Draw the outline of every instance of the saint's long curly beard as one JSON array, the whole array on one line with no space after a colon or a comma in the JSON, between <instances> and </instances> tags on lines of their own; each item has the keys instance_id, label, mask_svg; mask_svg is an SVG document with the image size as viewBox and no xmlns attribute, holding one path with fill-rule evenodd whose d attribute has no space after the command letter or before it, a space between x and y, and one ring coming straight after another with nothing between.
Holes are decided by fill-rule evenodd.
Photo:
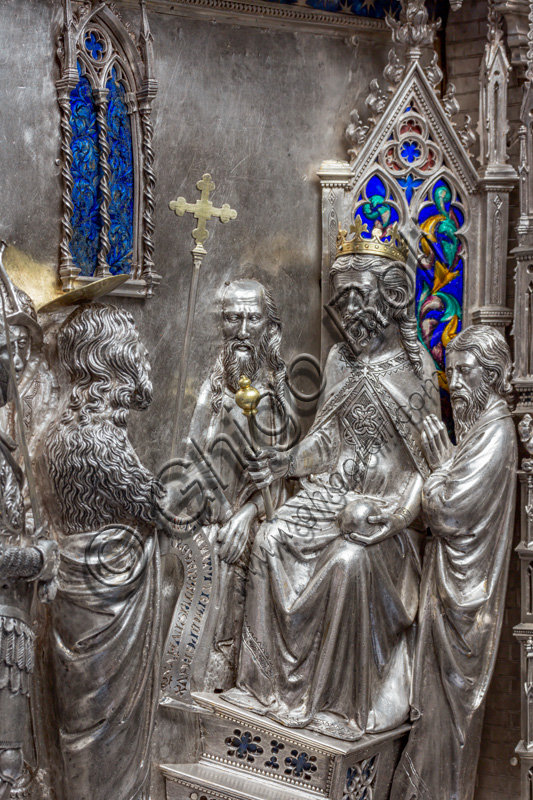
<instances>
[{"instance_id":1,"label":"saint's long curly beard","mask_svg":"<svg viewBox=\"0 0 533 800\"><path fill-rule=\"evenodd\" d=\"M453 412L456 435L459 442L466 434L475 423L486 407L489 395L489 388L484 382L481 386L474 390L460 389L451 392L451 403Z\"/></svg>"},{"instance_id":2,"label":"saint's long curly beard","mask_svg":"<svg viewBox=\"0 0 533 800\"><path fill-rule=\"evenodd\" d=\"M224 345L222 361L227 384L235 393L239 388L239 379L243 374L253 382L265 360L265 353L260 343L259 347L237 340L227 340ZM238 350L243 345L247 347L246 353Z\"/></svg>"},{"instance_id":3,"label":"saint's long curly beard","mask_svg":"<svg viewBox=\"0 0 533 800\"><path fill-rule=\"evenodd\" d=\"M106 524L133 518L139 521L151 522L154 518L157 501L162 497L163 491L158 481L141 463L130 442L125 428L116 426L108 419L98 419L81 425L77 418L68 414L51 428L47 440L45 456L63 518L70 531L84 531L98 528Z\"/></svg>"},{"instance_id":4,"label":"saint's long curly beard","mask_svg":"<svg viewBox=\"0 0 533 800\"><path fill-rule=\"evenodd\" d=\"M131 407L136 410L146 410L151 404L153 397L153 385L150 376L150 369L145 359L139 366L135 388L131 403Z\"/></svg>"}]
</instances>

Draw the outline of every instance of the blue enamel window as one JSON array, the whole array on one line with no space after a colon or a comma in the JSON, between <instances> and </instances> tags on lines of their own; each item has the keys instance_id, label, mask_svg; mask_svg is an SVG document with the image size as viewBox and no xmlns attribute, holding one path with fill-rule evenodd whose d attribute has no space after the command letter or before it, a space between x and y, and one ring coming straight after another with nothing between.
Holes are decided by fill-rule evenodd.
<instances>
[{"instance_id":1,"label":"blue enamel window","mask_svg":"<svg viewBox=\"0 0 533 800\"><path fill-rule=\"evenodd\" d=\"M73 209L71 217L72 233L70 248L74 263L84 276L94 276L97 266L102 221L100 210L102 199L101 186L102 168L99 138L100 134L93 92L89 80L83 74L78 63L79 82L70 95L72 142L72 199ZM131 124L126 103L126 91L114 68L106 85L108 92L106 126L105 132L109 149L107 160L109 167L109 215L110 219L108 265L110 274L129 273L132 268L134 205L133 150Z\"/></svg>"}]
</instances>

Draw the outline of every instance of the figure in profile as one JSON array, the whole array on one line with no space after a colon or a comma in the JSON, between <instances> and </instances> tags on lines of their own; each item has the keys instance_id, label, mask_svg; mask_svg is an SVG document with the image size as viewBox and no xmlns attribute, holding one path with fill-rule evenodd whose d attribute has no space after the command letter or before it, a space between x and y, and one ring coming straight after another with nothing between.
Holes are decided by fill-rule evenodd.
<instances>
[{"instance_id":1,"label":"figure in profile","mask_svg":"<svg viewBox=\"0 0 533 800\"><path fill-rule=\"evenodd\" d=\"M464 330L447 346L446 368L458 445L452 447L444 426L433 416L426 418L423 445L432 471L422 490L423 514L431 532L425 551L421 586L420 627L415 662L412 707L413 728L394 778L391 800L473 800L486 696L494 668L503 617L515 504L517 449L515 429L507 401L510 394L511 355L502 334L490 326L474 325Z\"/></svg>"},{"instance_id":2,"label":"figure in profile","mask_svg":"<svg viewBox=\"0 0 533 800\"><path fill-rule=\"evenodd\" d=\"M254 429L264 446L283 446L295 432L287 400L286 369L280 355L281 323L273 297L262 284L254 280L235 280L224 288L221 305L221 326L223 345L210 376L203 384L189 431L188 459L200 468L204 497L210 500L199 520L213 545L217 562L217 577L210 605L204 652L209 651L204 664L195 664L195 688L210 691L227 689L234 686L241 639L246 579L251 545L260 521L265 517L263 498L245 469L242 452L250 446L245 418L235 403L235 393L239 387L239 378L244 375L253 381L262 396ZM287 497L285 482L280 480L271 488L275 505L281 504ZM206 470L204 456L212 467Z\"/></svg>"},{"instance_id":3,"label":"figure in profile","mask_svg":"<svg viewBox=\"0 0 533 800\"><path fill-rule=\"evenodd\" d=\"M307 727L344 740L357 740L366 733L393 729L408 717L414 635L413 624L418 610L419 570L417 534L421 489L429 470L421 450L422 416L414 407L438 414L438 393L432 381L431 359L418 345L416 321L409 310L411 297L405 266L407 251L394 225L361 238L364 228L354 226L352 239L339 230L337 256L330 273L333 301L346 341L331 348L325 370L326 384L325 401L311 430L302 441L285 452L266 450L250 461L250 471L259 489L289 475L300 479L300 490L278 510L275 520L263 523L255 538L250 565L237 686L224 694L227 700L293 727Z\"/></svg>"},{"instance_id":4,"label":"figure in profile","mask_svg":"<svg viewBox=\"0 0 533 800\"><path fill-rule=\"evenodd\" d=\"M129 440L127 426L130 410L147 410L153 395L147 351L141 342L130 313L110 305L94 304L74 310L58 331L58 356L70 382L70 393L63 412L49 432L45 455L61 515L59 590L53 616L53 657L57 722L59 730L64 800L86 800L93 797L107 797L116 800L148 800L152 735L159 688L160 564L157 536L154 523L163 489L151 473L141 464Z\"/></svg>"}]
</instances>

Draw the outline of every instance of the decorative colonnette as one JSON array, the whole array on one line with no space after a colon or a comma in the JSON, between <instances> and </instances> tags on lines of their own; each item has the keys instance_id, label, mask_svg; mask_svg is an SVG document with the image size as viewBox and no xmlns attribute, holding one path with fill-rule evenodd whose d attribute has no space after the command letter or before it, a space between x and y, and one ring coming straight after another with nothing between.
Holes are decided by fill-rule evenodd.
<instances>
[{"instance_id":1,"label":"decorative colonnette","mask_svg":"<svg viewBox=\"0 0 533 800\"><path fill-rule=\"evenodd\" d=\"M153 75L153 49L144 0L140 0L142 25L138 41L112 5L86 2L74 14L71 0L64 0L64 27L58 50L61 66L61 77L57 84L61 117L63 198L62 237L60 247L60 278L64 291L72 289L75 282L86 282L109 275L129 273L132 279L115 293L149 297L161 277L154 271L153 250L155 195L154 153L152 142L151 104L158 88Z\"/></svg>"},{"instance_id":2,"label":"decorative colonnette","mask_svg":"<svg viewBox=\"0 0 533 800\"><path fill-rule=\"evenodd\" d=\"M515 357L513 383L519 398L515 414L521 418L518 427L520 437L529 455L533 454L533 193L533 131L531 123L533 112L533 2L529 2L529 45L525 59L527 64L525 76L521 114L521 126L518 133L520 144L519 169L520 216L517 227L518 245L512 252L516 260L515 279L515 303L513 329L515 348ZM521 799L530 800L533 794L533 460L529 457L523 459L518 473L520 510L520 540L516 550L520 563L521 578L520 623L514 627L514 635L520 647L521 673L521 738L516 748L521 774Z\"/></svg>"}]
</instances>

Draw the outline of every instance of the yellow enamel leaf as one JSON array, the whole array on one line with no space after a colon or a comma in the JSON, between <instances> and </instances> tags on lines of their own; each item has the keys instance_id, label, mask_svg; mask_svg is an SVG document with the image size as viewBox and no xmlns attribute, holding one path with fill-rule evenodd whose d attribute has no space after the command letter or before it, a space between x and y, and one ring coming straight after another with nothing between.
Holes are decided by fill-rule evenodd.
<instances>
[{"instance_id":1,"label":"yellow enamel leaf","mask_svg":"<svg viewBox=\"0 0 533 800\"><path fill-rule=\"evenodd\" d=\"M438 370L438 380L440 388L444 389L447 393L449 390L446 373L442 370Z\"/></svg>"},{"instance_id":2,"label":"yellow enamel leaf","mask_svg":"<svg viewBox=\"0 0 533 800\"><path fill-rule=\"evenodd\" d=\"M434 281L431 294L435 294L459 275L459 271L450 272L441 261L436 261L435 264Z\"/></svg>"},{"instance_id":3,"label":"yellow enamel leaf","mask_svg":"<svg viewBox=\"0 0 533 800\"><path fill-rule=\"evenodd\" d=\"M446 348L452 339L456 337L457 333L458 325L459 320L457 315L454 315L449 322L443 332L442 337L442 345Z\"/></svg>"}]
</instances>

